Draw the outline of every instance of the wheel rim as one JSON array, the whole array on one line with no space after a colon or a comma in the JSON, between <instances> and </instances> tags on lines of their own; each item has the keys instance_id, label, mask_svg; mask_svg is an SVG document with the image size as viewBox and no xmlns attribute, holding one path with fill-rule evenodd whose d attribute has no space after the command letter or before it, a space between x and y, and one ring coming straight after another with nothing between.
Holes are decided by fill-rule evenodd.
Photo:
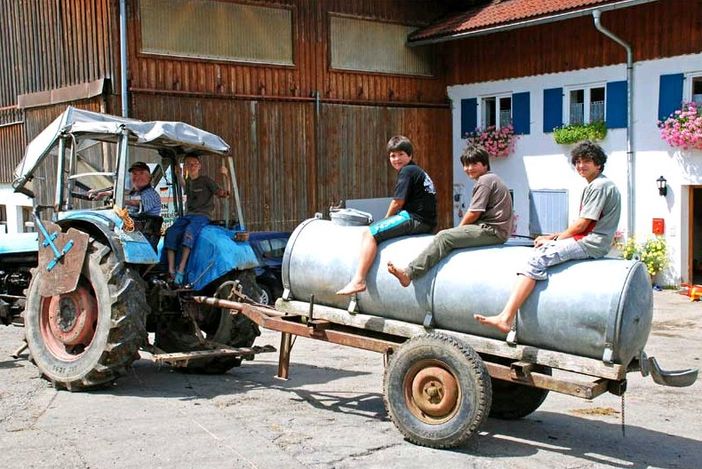
<instances>
[{"instance_id":1,"label":"wheel rim","mask_svg":"<svg viewBox=\"0 0 702 469\"><path fill-rule=\"evenodd\" d=\"M271 303L271 299L269 295L267 290L265 288L261 288L261 294L259 299L259 303L266 305L270 305Z\"/></svg>"},{"instance_id":2,"label":"wheel rim","mask_svg":"<svg viewBox=\"0 0 702 469\"><path fill-rule=\"evenodd\" d=\"M91 289L79 284L75 291L60 295L49 297L41 297L41 320L40 327L42 338L50 352L55 356L63 360L71 360L76 359L84 353L94 338L98 312L97 302Z\"/></svg>"},{"instance_id":3,"label":"wheel rim","mask_svg":"<svg viewBox=\"0 0 702 469\"><path fill-rule=\"evenodd\" d=\"M428 424L437 425L448 421L459 411L461 390L455 375L444 363L434 360L423 360L413 365L405 376L403 383L403 390L407 407L414 416L423 422Z\"/></svg>"}]
</instances>

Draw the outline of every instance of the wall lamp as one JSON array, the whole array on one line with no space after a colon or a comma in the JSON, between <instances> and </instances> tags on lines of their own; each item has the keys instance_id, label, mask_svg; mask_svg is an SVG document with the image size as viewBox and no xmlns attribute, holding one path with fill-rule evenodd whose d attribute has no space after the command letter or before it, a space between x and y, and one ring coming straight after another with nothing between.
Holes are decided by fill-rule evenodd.
<instances>
[{"instance_id":1,"label":"wall lamp","mask_svg":"<svg viewBox=\"0 0 702 469\"><path fill-rule=\"evenodd\" d=\"M659 193L660 196L666 196L667 194L667 180L662 176L661 176L656 180Z\"/></svg>"}]
</instances>

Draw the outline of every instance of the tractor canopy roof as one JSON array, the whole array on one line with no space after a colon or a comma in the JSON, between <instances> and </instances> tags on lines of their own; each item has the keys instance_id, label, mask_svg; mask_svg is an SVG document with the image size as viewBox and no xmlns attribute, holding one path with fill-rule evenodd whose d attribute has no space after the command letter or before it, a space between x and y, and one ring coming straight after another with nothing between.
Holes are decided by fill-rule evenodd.
<instances>
[{"instance_id":1,"label":"tractor canopy roof","mask_svg":"<svg viewBox=\"0 0 702 469\"><path fill-rule=\"evenodd\" d=\"M47 156L57 157L56 152L51 152L61 137L68 135L84 135L96 140L116 143L123 130L127 131L131 145L160 149L171 149L180 154L213 155L223 155L229 152L229 145L218 136L182 122L160 121L142 121L78 109L70 106L36 137L27 146L24 157L15 170L15 180L13 185L16 189L24 186Z\"/></svg>"}]
</instances>

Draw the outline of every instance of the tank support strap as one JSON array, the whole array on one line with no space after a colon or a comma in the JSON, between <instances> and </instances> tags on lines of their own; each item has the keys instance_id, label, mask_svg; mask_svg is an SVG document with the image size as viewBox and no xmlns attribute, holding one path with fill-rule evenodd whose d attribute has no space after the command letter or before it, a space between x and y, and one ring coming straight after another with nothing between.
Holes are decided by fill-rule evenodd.
<instances>
[{"instance_id":1,"label":"tank support strap","mask_svg":"<svg viewBox=\"0 0 702 469\"><path fill-rule=\"evenodd\" d=\"M426 329L433 329L434 327L434 319L432 311L427 311L423 322L423 327Z\"/></svg>"}]
</instances>

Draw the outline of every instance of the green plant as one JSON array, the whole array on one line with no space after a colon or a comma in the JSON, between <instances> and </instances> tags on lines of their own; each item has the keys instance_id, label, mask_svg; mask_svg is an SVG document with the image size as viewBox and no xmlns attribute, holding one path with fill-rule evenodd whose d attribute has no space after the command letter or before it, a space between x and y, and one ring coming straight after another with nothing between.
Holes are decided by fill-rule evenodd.
<instances>
[{"instance_id":1,"label":"green plant","mask_svg":"<svg viewBox=\"0 0 702 469\"><path fill-rule=\"evenodd\" d=\"M602 121L598 121L587 124L573 124L554 129L554 139L557 144L573 144L585 140L591 140L595 141L602 140L606 137L607 131L606 124Z\"/></svg>"},{"instance_id":2,"label":"green plant","mask_svg":"<svg viewBox=\"0 0 702 469\"><path fill-rule=\"evenodd\" d=\"M642 243L637 243L633 237L628 239L624 242L620 242L617 246L620 251L623 258L629 260L634 259L639 260L645 264L648 272L651 277L655 276L659 272L668 265L667 246L665 238L658 236L649 239Z\"/></svg>"}]
</instances>

